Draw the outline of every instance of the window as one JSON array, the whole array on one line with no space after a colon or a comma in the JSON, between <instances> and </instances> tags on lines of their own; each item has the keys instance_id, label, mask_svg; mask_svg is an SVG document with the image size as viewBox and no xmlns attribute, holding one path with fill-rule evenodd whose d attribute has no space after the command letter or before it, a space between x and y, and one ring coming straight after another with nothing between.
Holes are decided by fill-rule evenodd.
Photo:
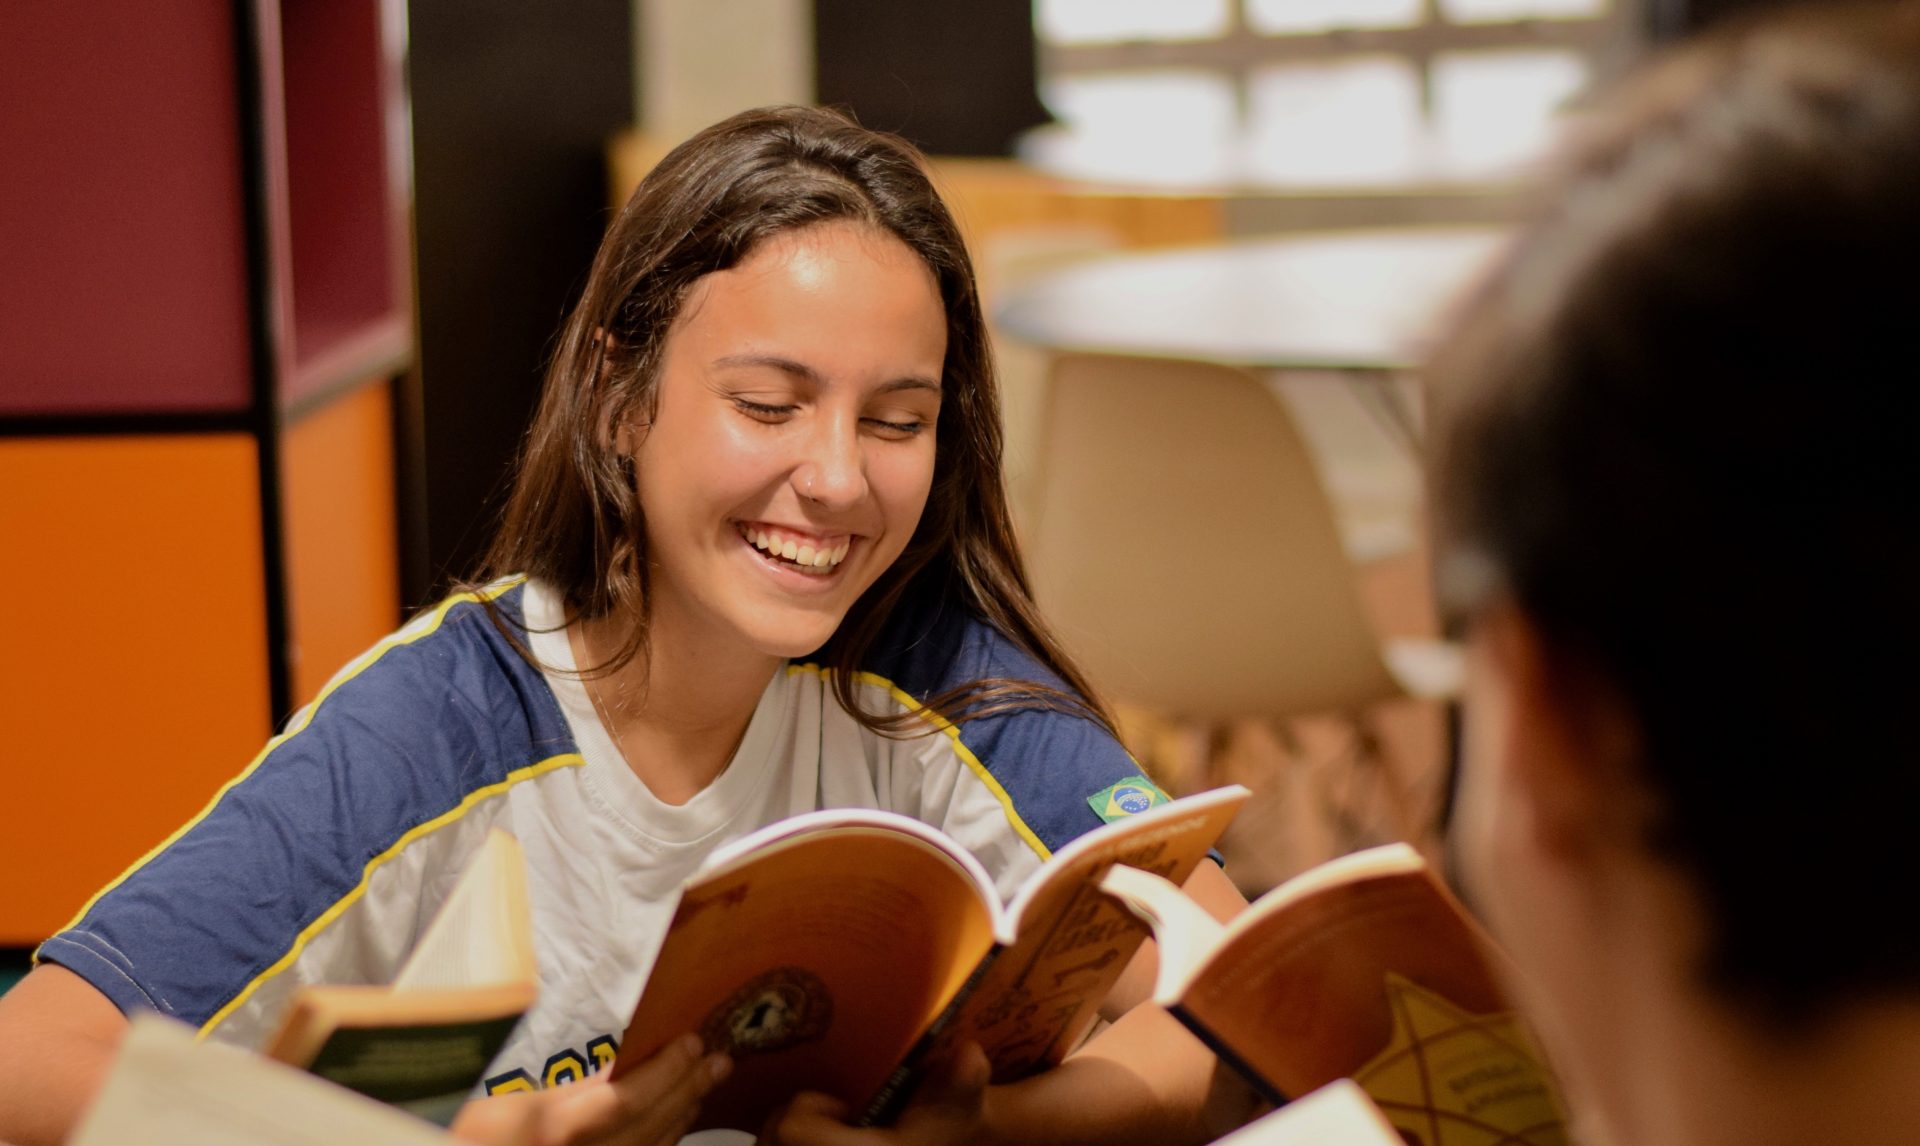
<instances>
[{"instance_id":1,"label":"window","mask_svg":"<svg viewBox=\"0 0 1920 1146\"><path fill-rule=\"evenodd\" d=\"M1624 6L1634 0L1035 0L1035 26L1040 50L1043 98L1061 124L1035 134L1027 151L1037 163L1094 178L1146 183L1247 184L1337 188L1485 181L1509 177L1544 150L1559 112L1631 43Z\"/></svg>"}]
</instances>

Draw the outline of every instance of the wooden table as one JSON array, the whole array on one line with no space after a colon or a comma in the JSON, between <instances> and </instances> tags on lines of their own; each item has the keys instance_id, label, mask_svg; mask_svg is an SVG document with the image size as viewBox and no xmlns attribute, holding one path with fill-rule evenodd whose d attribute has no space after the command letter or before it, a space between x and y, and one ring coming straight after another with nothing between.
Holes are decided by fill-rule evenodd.
<instances>
[{"instance_id":1,"label":"wooden table","mask_svg":"<svg viewBox=\"0 0 1920 1146\"><path fill-rule=\"evenodd\" d=\"M1033 279L1005 292L993 313L1001 332L1048 349L1190 358L1229 363L1266 371L1335 371L1354 380L1407 448L1417 452L1417 419L1399 398L1393 377L1416 366L1446 305L1500 249L1509 232L1496 227L1451 227L1366 231L1267 238L1212 246L1102 257Z\"/></svg>"}]
</instances>

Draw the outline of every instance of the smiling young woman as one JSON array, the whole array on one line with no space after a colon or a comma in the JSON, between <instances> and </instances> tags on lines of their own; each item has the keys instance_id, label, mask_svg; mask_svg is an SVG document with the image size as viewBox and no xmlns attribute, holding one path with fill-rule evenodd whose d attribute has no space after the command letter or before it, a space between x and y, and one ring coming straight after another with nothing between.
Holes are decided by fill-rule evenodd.
<instances>
[{"instance_id":1,"label":"smiling young woman","mask_svg":"<svg viewBox=\"0 0 1920 1146\"><path fill-rule=\"evenodd\" d=\"M479 580L349 665L194 823L103 893L40 951L41 965L0 1004L0 1068L23 1086L0 1088L0 1137L56 1141L94 1083L130 1008L156 1006L223 1040L258 1045L301 984L387 981L490 827L516 835L528 860L541 979L538 1002L488 1071L488 1093L536 1090L543 1142L674 1141L724 1064L679 1047L610 1085L604 1076L682 882L714 849L767 823L824 806L882 807L930 822L969 846L1007 893L1057 847L1103 822L1099 794L1138 775L1090 689L1047 632L1029 597L1001 485L997 400L971 267L955 226L910 147L828 112L788 108L745 113L703 132L664 158L613 224L558 345L499 531ZM1114 1024L1056 1071L1010 1086L987 1088L978 1056L965 1057L888 1131L854 1131L813 1095L768 1130L783 1141L1199 1141L1212 1059L1161 1011L1134 1007L1150 979L1149 949L1106 1002ZM1217 867L1204 864L1189 888L1223 915L1242 903Z\"/></svg>"}]
</instances>

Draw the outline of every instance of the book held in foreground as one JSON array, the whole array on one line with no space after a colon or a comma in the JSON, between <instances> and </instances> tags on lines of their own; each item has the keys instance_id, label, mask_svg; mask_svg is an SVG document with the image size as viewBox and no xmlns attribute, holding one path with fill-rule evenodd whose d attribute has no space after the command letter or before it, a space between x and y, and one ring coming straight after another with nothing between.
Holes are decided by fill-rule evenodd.
<instances>
[{"instance_id":1,"label":"book held in foreground","mask_svg":"<svg viewBox=\"0 0 1920 1146\"><path fill-rule=\"evenodd\" d=\"M224 1044L197 1041L191 1027L150 1011L135 1015L106 1080L68 1144L72 1146L338 1146L444 1146L453 1140L431 1124L285 1065Z\"/></svg>"},{"instance_id":2,"label":"book held in foreground","mask_svg":"<svg viewBox=\"0 0 1920 1146\"><path fill-rule=\"evenodd\" d=\"M1363 1089L1350 1080L1342 1078L1293 1101L1216 1141L1215 1146L1406 1146L1401 1134L1388 1122Z\"/></svg>"},{"instance_id":3,"label":"book held in foreground","mask_svg":"<svg viewBox=\"0 0 1920 1146\"><path fill-rule=\"evenodd\" d=\"M1511 1011L1496 980L1493 946L1410 846L1397 844L1356 853L1313 868L1262 897L1232 922L1222 927L1172 885L1148 873L1115 867L1103 879L1103 887L1150 921L1161 946L1156 998L1271 1099L1280 1103L1344 1077L1357 1081L1412 1146L1564 1146L1568 1139L1557 1088L1523 1023Z\"/></svg>"},{"instance_id":4,"label":"book held in foreground","mask_svg":"<svg viewBox=\"0 0 1920 1146\"><path fill-rule=\"evenodd\" d=\"M999 1082L1018 1078L1057 1062L1087 1034L1099 1005L1147 934L1145 927L1097 887L1099 876L1117 862L1137 865L1178 883L1190 876L1248 795L1232 786L1119 817L1053 854L1004 909L988 874L963 846L916 820L886 812L853 809L809 813L763 829L716 853L686 887L613 1067L615 1078L687 1030L735 1060L733 1074L706 1099L699 1128L759 1129L767 1114L802 1089L834 1094L873 1121L886 1122L910 1094L922 1071L959 1038L979 1042ZM1142 779L1142 806L1164 799Z\"/></svg>"},{"instance_id":5,"label":"book held in foreground","mask_svg":"<svg viewBox=\"0 0 1920 1146\"><path fill-rule=\"evenodd\" d=\"M537 979L523 856L516 840L497 829L491 831L390 986L308 986L297 992L277 1033L265 1049L268 1057L302 1068L340 1085L445 1125L449 1123L536 997Z\"/></svg>"}]
</instances>

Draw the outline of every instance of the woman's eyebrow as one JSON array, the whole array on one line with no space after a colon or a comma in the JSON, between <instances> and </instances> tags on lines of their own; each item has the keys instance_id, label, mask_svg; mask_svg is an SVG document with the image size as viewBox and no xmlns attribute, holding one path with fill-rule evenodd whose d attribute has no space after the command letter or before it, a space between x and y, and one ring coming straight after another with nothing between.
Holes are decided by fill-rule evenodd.
<instances>
[{"instance_id":1,"label":"woman's eyebrow","mask_svg":"<svg viewBox=\"0 0 1920 1146\"><path fill-rule=\"evenodd\" d=\"M715 360L713 365L722 368L756 367L771 368L817 384L824 382L824 378L815 370L807 364L781 356L768 354L747 353L727 355Z\"/></svg>"},{"instance_id":2,"label":"woman's eyebrow","mask_svg":"<svg viewBox=\"0 0 1920 1146\"><path fill-rule=\"evenodd\" d=\"M824 385L826 380L817 370L805 363L778 355L747 353L727 355L713 361L713 366L720 368L758 367L775 369L815 385ZM924 389L939 393L942 389L939 380L917 375L911 375L882 384L876 392L887 393L905 389Z\"/></svg>"},{"instance_id":3,"label":"woman's eyebrow","mask_svg":"<svg viewBox=\"0 0 1920 1146\"><path fill-rule=\"evenodd\" d=\"M942 390L939 381L919 376L910 376L889 382L878 388L877 393L888 393L906 389L922 389L931 391L938 395Z\"/></svg>"}]
</instances>

